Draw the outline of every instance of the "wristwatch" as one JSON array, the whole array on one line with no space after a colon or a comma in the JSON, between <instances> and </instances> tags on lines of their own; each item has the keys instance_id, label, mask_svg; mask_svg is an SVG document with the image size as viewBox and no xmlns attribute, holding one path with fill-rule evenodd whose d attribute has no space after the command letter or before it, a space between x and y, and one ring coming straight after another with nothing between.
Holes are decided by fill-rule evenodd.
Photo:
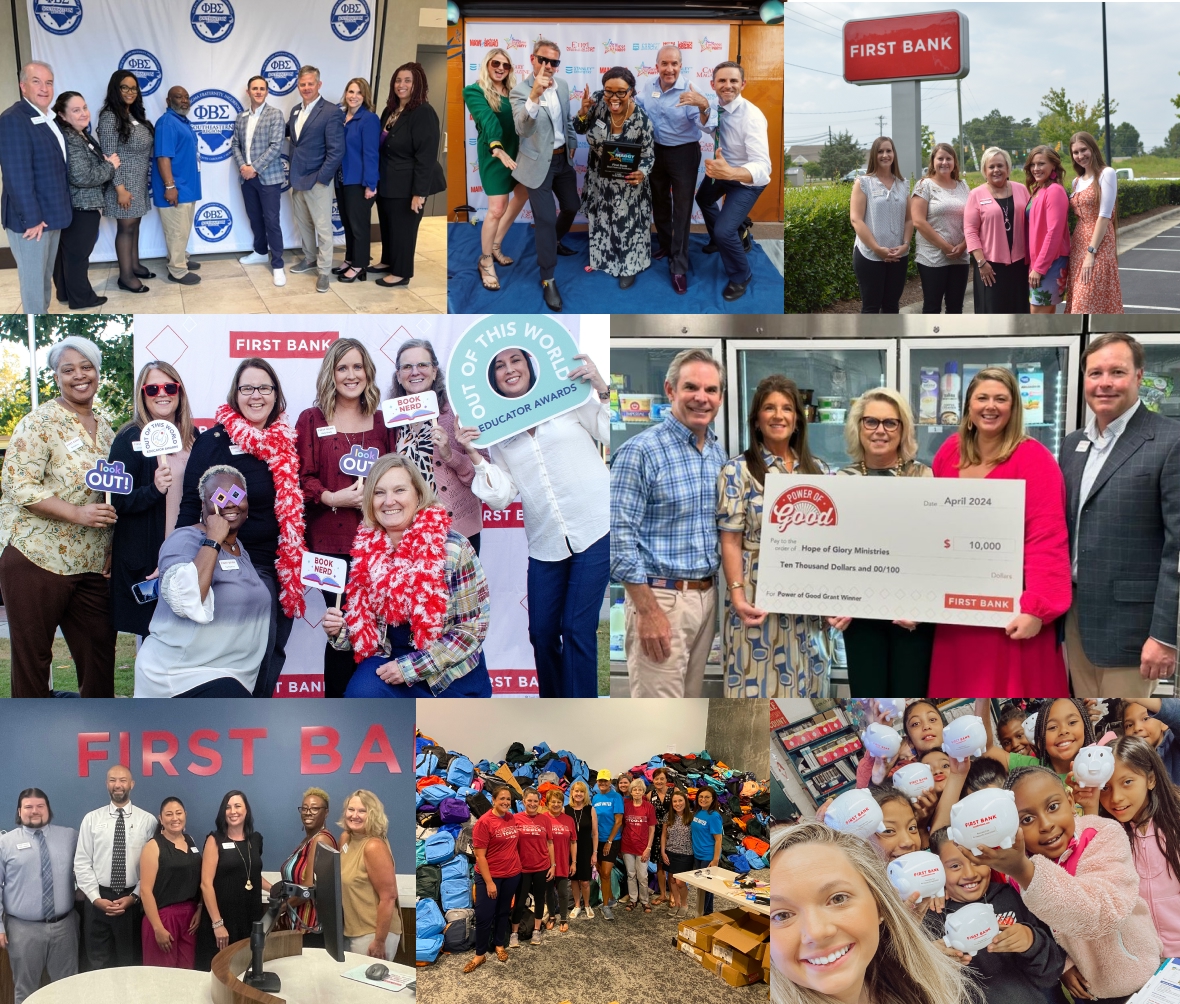
<instances>
[{"instance_id":1,"label":"wristwatch","mask_svg":"<svg viewBox=\"0 0 1180 1004\"><path fill-rule=\"evenodd\" d=\"M205 536L200 543L201 547L207 546L213 548L218 554L221 549L221 545L217 542Z\"/></svg>"},{"instance_id":2,"label":"wristwatch","mask_svg":"<svg viewBox=\"0 0 1180 1004\"><path fill-rule=\"evenodd\" d=\"M1091 246L1087 246L1087 252L1095 255L1097 254L1097 249Z\"/></svg>"}]
</instances>

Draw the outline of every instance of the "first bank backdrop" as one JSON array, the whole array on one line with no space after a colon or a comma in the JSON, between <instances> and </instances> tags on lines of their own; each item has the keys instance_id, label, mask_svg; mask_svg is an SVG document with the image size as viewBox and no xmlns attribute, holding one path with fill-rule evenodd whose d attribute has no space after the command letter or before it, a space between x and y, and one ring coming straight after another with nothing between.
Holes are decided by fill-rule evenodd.
<instances>
[{"instance_id":1,"label":"first bank backdrop","mask_svg":"<svg viewBox=\"0 0 1180 1004\"><path fill-rule=\"evenodd\" d=\"M188 248L191 253L250 251L253 241L230 151L235 119L250 106L245 84L252 75L266 76L271 94L267 101L288 115L300 100L296 85L299 65L311 64L321 69L323 99L338 103L349 78L371 74L374 36L372 0L28 0L32 56L54 67L56 92L76 90L86 97L95 134L110 75L120 68L134 73L140 84L147 116L154 124L165 112L167 91L176 84L186 87L193 102L188 118L197 132L202 191ZM143 218L140 246L143 257L163 257L166 247L156 211ZM92 261L114 261L114 221L104 219ZM282 199L281 223L286 247L299 245L288 195ZM339 244L343 242L343 230L334 207L333 220Z\"/></svg>"},{"instance_id":2,"label":"first bank backdrop","mask_svg":"<svg viewBox=\"0 0 1180 1004\"><path fill-rule=\"evenodd\" d=\"M403 809L413 800L414 701L139 701L85 700L0 702L0 832L13 825L18 793L26 787L39 787L47 793L56 823L77 828L86 813L109 802L104 773L114 763L127 766L136 782L131 801L155 815L165 797L177 795L186 807L188 831L199 844L212 829L222 797L230 790L243 790L251 805L255 829L264 836L264 868L275 871L304 837L298 811L303 792L312 785L326 790L330 800L329 829L336 836L345 798L356 789L371 789L383 803L389 820L389 838L398 870L407 874L414 859L413 818Z\"/></svg>"}]
</instances>

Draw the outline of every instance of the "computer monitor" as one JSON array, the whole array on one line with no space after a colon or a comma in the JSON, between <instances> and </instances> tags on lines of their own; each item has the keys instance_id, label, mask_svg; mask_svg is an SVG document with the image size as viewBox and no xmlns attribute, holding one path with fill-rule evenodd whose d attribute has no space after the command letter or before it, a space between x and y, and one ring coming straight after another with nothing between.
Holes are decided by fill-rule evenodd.
<instances>
[{"instance_id":1,"label":"computer monitor","mask_svg":"<svg viewBox=\"0 0 1180 1004\"><path fill-rule=\"evenodd\" d=\"M333 959L343 963L345 956L345 942L342 897L341 858L339 851L319 842L316 846L314 865L314 893L317 915L322 926L325 949Z\"/></svg>"}]
</instances>

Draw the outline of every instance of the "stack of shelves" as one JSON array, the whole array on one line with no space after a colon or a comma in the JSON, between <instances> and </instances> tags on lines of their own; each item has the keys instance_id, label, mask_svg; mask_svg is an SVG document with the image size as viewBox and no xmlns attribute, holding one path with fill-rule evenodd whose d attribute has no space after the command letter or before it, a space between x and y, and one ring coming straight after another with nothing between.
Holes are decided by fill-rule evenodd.
<instances>
[{"instance_id":1,"label":"stack of shelves","mask_svg":"<svg viewBox=\"0 0 1180 1004\"><path fill-rule=\"evenodd\" d=\"M837 705L800 720L787 723L774 731L776 739L802 784L817 803L855 786L857 765L863 752L863 747L853 724L844 709Z\"/></svg>"}]
</instances>

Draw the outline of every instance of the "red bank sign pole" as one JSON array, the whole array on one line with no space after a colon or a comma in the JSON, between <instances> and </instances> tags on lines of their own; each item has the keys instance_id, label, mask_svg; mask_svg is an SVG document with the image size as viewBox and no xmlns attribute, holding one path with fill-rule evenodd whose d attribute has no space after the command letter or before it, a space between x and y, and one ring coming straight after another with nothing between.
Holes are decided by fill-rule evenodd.
<instances>
[{"instance_id":1,"label":"red bank sign pole","mask_svg":"<svg viewBox=\"0 0 1180 1004\"><path fill-rule=\"evenodd\" d=\"M850 21L843 26L843 76L847 82L859 85L888 83L892 85L892 133L900 169L912 182L924 169L921 154L921 82L925 80L959 79L969 73L968 18L959 12L952 10Z\"/></svg>"}]
</instances>

